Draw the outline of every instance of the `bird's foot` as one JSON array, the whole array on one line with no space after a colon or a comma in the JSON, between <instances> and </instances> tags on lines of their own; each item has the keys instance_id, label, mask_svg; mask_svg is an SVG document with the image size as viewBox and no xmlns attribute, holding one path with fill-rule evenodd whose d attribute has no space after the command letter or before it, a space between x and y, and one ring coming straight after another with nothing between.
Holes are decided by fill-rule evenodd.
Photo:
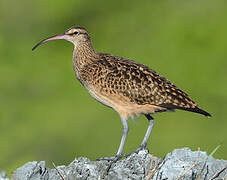
<instances>
[{"instance_id":1,"label":"bird's foot","mask_svg":"<svg viewBox=\"0 0 227 180\"><path fill-rule=\"evenodd\" d=\"M123 157L126 157L126 154L118 154L120 155L116 155L111 161L106 170L107 174L108 174L109 171L114 163L115 163Z\"/></svg>"},{"instance_id":2,"label":"bird's foot","mask_svg":"<svg viewBox=\"0 0 227 180\"><path fill-rule=\"evenodd\" d=\"M131 155L135 153L138 154L139 152L140 151L146 149L147 149L149 153L149 150L147 146L147 144L142 144L134 151L133 151L125 156L125 157L129 157Z\"/></svg>"},{"instance_id":3,"label":"bird's foot","mask_svg":"<svg viewBox=\"0 0 227 180\"><path fill-rule=\"evenodd\" d=\"M96 159L99 161L103 160L106 161L111 161L106 170L106 174L108 174L109 171L114 163L115 163L123 157L126 157L128 155L124 154L121 154L117 155L113 157L108 157Z\"/></svg>"}]
</instances>

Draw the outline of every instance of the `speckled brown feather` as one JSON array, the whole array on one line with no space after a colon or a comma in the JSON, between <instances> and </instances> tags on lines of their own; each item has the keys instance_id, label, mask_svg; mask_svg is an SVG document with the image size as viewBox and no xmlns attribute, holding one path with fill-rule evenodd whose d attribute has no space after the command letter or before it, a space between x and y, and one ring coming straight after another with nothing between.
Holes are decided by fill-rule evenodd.
<instances>
[{"instance_id":1,"label":"speckled brown feather","mask_svg":"<svg viewBox=\"0 0 227 180\"><path fill-rule=\"evenodd\" d=\"M88 90L93 97L104 104L115 109L122 116L132 116L142 114L154 113L161 111L167 111L176 109L180 109L194 112L202 114L206 116L210 116L210 114L200 109L196 103L191 100L189 96L164 77L159 74L148 67L131 60L109 54L99 53L95 52L92 47L90 38L87 32L87 40L80 44L74 51L73 59L75 72L78 79ZM81 31L86 31L85 29L81 29Z\"/></svg>"}]
</instances>

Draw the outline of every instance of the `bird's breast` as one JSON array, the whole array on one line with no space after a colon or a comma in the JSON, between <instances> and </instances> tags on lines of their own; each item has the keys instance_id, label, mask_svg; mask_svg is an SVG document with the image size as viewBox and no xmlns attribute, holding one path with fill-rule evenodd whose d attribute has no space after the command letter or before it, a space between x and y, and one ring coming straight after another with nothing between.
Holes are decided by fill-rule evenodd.
<instances>
[{"instance_id":1,"label":"bird's breast","mask_svg":"<svg viewBox=\"0 0 227 180\"><path fill-rule=\"evenodd\" d=\"M88 91L91 96L96 100L102 104L108 107L113 108L113 105L110 99L104 95L103 95L100 93L98 93L91 88L86 87L86 84L85 87Z\"/></svg>"}]
</instances>

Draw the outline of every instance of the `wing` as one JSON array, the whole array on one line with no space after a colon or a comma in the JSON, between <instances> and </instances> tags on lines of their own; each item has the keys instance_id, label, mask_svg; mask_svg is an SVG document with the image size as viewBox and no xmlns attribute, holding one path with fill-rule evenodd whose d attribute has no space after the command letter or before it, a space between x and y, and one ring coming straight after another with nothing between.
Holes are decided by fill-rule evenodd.
<instances>
[{"instance_id":1,"label":"wing","mask_svg":"<svg viewBox=\"0 0 227 180\"><path fill-rule=\"evenodd\" d=\"M135 103L140 105L149 104L162 107L168 110L179 109L200 113L209 116L208 112L201 110L195 102L191 100L189 96L164 77L159 74L148 67L130 60L119 57L114 56L107 54L103 54L102 58L97 61L95 75L98 77L96 78L101 89L111 94L119 94L128 99L131 103Z\"/></svg>"}]
</instances>

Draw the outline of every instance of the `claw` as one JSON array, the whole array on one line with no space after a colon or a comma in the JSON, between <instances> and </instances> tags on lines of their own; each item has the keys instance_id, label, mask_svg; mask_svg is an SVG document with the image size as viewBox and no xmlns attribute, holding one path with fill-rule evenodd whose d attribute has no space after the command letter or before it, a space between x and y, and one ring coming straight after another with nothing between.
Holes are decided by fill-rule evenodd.
<instances>
[{"instance_id":1,"label":"claw","mask_svg":"<svg viewBox=\"0 0 227 180\"><path fill-rule=\"evenodd\" d=\"M126 157L126 154L119 154L121 155L117 155L113 158L115 159L112 159L112 163L111 161L107 168L107 170L106 168L107 175L109 171L114 163L115 163L123 157Z\"/></svg>"},{"instance_id":2,"label":"claw","mask_svg":"<svg viewBox=\"0 0 227 180\"><path fill-rule=\"evenodd\" d=\"M115 163L123 157L126 157L128 155L124 154L120 154L118 155L114 156L116 157L107 157L95 159L98 161L103 161L101 160L107 161L111 161L106 170L106 176L114 163Z\"/></svg>"}]
</instances>

